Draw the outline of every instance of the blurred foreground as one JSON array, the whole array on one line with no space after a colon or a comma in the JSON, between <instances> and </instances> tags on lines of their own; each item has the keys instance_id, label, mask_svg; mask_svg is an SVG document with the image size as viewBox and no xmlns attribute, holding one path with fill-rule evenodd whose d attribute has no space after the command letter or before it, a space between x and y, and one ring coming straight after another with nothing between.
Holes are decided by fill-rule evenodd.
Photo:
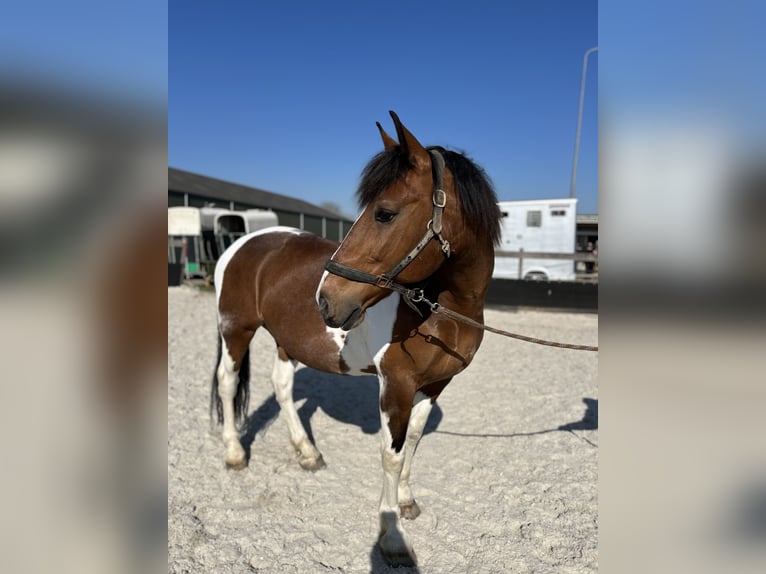
<instances>
[{"instance_id":1,"label":"blurred foreground","mask_svg":"<svg viewBox=\"0 0 766 574\"><path fill-rule=\"evenodd\" d=\"M601 350L599 380L602 403L600 469L600 564L604 572L693 574L766 571L766 320L766 117L763 113L766 90L764 51L760 27L765 10L755 2L719 3L685 1L624 6L600 4L600 68L600 328Z\"/></svg>"},{"instance_id":2,"label":"blurred foreground","mask_svg":"<svg viewBox=\"0 0 766 574\"><path fill-rule=\"evenodd\" d=\"M166 517L166 269L163 255L167 144L165 86L153 91L142 88L142 62L131 64L118 56L132 53L136 47L121 41L130 36L151 44L151 29L156 21L166 34L161 16L144 10L144 2L121 12L117 26L98 19L103 9L91 3L74 2L61 14L57 5L35 2L8 8L0 42L0 357L5 367L0 397L5 413L1 430L4 456L0 500L2 506L0 572L53 572L60 573L153 572L165 569ZM141 29L126 29L126 23L136 24L134 12L140 12ZM91 55L81 62L71 59L78 50ZM165 68L167 54L155 54ZM90 37L98 36L98 44L87 44Z\"/></svg>"}]
</instances>

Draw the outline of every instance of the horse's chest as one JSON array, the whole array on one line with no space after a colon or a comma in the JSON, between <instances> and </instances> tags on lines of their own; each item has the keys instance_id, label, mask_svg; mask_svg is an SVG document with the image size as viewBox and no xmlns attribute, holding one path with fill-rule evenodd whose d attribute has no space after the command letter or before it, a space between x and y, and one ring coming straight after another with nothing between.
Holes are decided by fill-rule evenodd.
<instances>
[{"instance_id":1,"label":"horse's chest","mask_svg":"<svg viewBox=\"0 0 766 574\"><path fill-rule=\"evenodd\" d=\"M328 333L332 338L337 348L338 363L342 372L351 375L373 374L376 372L373 362L371 353L367 345L367 341L358 333L354 333L354 330L347 332L337 329L328 329Z\"/></svg>"},{"instance_id":2,"label":"horse's chest","mask_svg":"<svg viewBox=\"0 0 766 574\"><path fill-rule=\"evenodd\" d=\"M373 359L380 350L390 342L396 317L400 296L395 293L366 310L365 321L350 332L339 329L327 328L327 333L332 339L337 349L339 363L343 372L352 375L376 374L376 370Z\"/></svg>"}]
</instances>

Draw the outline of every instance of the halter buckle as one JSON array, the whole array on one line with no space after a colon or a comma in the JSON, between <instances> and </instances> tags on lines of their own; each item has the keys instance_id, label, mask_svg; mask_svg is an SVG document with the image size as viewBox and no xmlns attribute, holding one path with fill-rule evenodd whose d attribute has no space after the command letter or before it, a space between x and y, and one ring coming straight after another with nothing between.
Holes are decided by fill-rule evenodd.
<instances>
[{"instance_id":1,"label":"halter buckle","mask_svg":"<svg viewBox=\"0 0 766 574\"><path fill-rule=\"evenodd\" d=\"M392 280L385 276L386 275L381 275L376 278L376 285L377 287L386 289L390 288L392 284Z\"/></svg>"},{"instance_id":2,"label":"halter buckle","mask_svg":"<svg viewBox=\"0 0 766 574\"><path fill-rule=\"evenodd\" d=\"M433 193L433 205L438 208L444 208L446 205L446 194L443 189L436 189Z\"/></svg>"}]
</instances>

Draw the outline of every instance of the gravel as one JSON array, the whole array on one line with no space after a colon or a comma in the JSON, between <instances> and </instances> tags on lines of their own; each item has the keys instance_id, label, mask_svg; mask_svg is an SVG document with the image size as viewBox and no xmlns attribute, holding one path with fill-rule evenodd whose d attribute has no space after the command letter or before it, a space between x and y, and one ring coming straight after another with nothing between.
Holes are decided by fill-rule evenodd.
<instances>
[{"instance_id":1,"label":"gravel","mask_svg":"<svg viewBox=\"0 0 766 574\"><path fill-rule=\"evenodd\" d=\"M470 367L453 379L435 406L413 464L411 486L423 513L415 520L403 522L418 556L418 568L389 568L376 548L381 481L377 379L332 376L304 368L296 372L295 399L300 412L328 466L314 474L299 467L269 382L275 345L267 331L259 330L252 344L250 417L244 428L244 444L252 450L249 466L241 471L225 470L220 430L211 430L207 404L216 355L215 295L190 286L168 288L168 571L173 573L312 572L381 573L584 573L597 571L598 506L597 498L598 424L597 353L543 347L488 334ZM488 309L486 324L527 335L573 343L597 345L598 317L592 314Z\"/></svg>"}]
</instances>

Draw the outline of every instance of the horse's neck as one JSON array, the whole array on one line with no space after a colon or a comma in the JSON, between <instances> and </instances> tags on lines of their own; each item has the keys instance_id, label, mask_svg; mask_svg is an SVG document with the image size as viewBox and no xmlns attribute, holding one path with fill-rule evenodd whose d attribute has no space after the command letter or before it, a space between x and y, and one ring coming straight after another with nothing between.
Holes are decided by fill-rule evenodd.
<instances>
[{"instance_id":1,"label":"horse's neck","mask_svg":"<svg viewBox=\"0 0 766 574\"><path fill-rule=\"evenodd\" d=\"M484 305L484 301L491 276L494 259L494 251L490 249L482 249L473 246L462 253L458 251L442 265L439 274L440 285L444 287L439 297L439 303L451 309L476 319L480 318Z\"/></svg>"}]
</instances>

